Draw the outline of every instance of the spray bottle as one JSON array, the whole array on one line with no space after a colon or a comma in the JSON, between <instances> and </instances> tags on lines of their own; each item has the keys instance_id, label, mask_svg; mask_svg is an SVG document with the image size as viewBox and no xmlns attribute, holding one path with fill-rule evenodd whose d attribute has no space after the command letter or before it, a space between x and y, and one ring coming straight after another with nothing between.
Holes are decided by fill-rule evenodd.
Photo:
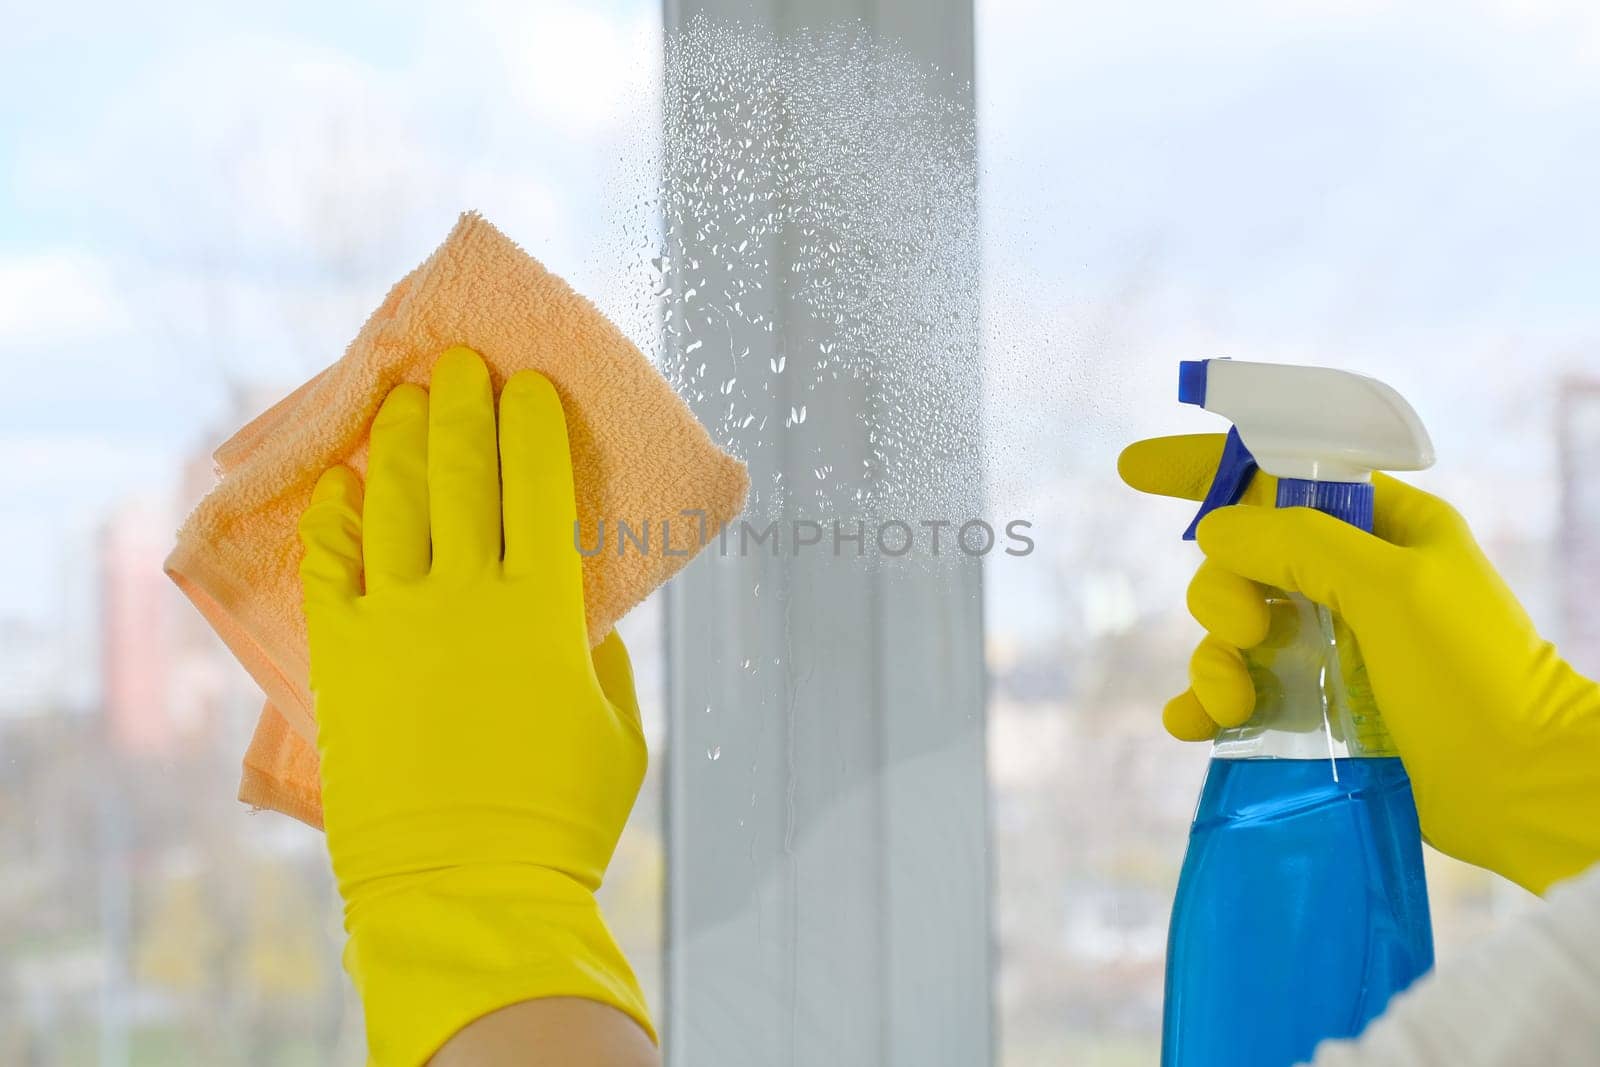
<instances>
[{"instance_id":1,"label":"spray bottle","mask_svg":"<svg viewBox=\"0 0 1600 1067\"><path fill-rule=\"evenodd\" d=\"M1299 595L1268 589L1271 627L1265 642L1244 654L1257 694L1255 713L1245 725L1218 733L1191 831L1169 928L1162 1067L1286 1067L1308 1060L1322 1039L1355 1036L1400 991L1433 966L1433 947L1417 814L1408 778L1380 716L1356 642L1340 618ZM1277 477L1277 507L1308 506L1372 531L1374 470L1421 470L1433 462L1432 442L1414 411L1396 391L1373 379L1339 370L1220 360L1181 363L1179 399L1225 416L1233 423L1217 475L1185 539L1209 510L1238 501L1257 468Z\"/></svg>"}]
</instances>

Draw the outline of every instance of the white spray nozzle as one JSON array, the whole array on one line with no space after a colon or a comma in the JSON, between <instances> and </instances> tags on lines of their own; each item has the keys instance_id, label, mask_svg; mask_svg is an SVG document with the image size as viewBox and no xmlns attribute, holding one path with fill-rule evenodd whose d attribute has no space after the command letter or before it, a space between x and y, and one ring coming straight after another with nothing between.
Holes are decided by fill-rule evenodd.
<instances>
[{"instance_id":1,"label":"white spray nozzle","mask_svg":"<svg viewBox=\"0 0 1600 1067\"><path fill-rule=\"evenodd\" d=\"M1373 470L1423 470L1434 463L1433 444L1415 411L1394 389L1370 377L1336 369L1216 359L1183 363L1180 370L1180 400L1223 415L1234 424L1242 441L1261 469L1277 477L1329 482L1367 482Z\"/></svg>"}]
</instances>

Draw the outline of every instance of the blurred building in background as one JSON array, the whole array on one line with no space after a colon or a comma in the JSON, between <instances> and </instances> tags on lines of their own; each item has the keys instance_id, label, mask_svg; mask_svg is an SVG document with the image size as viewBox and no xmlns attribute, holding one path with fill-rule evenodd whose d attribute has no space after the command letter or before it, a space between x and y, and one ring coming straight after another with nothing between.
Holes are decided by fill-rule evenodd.
<instances>
[{"instance_id":1,"label":"blurred building in background","mask_svg":"<svg viewBox=\"0 0 1600 1067\"><path fill-rule=\"evenodd\" d=\"M108 518L102 534L100 566L101 612L100 616L101 692L104 719L110 742L120 750L153 755L170 749L176 734L170 683L177 651L167 613L171 604L161 566L175 523L165 500L144 499L125 502Z\"/></svg>"},{"instance_id":2,"label":"blurred building in background","mask_svg":"<svg viewBox=\"0 0 1600 1067\"><path fill-rule=\"evenodd\" d=\"M343 937L338 903L320 833L273 812L254 816L236 802L239 762L263 698L248 676L161 570L179 520L214 480L208 449L185 458L173 493L147 492L118 502L100 523L93 566L99 662L72 666L98 673L97 706L86 709L62 706L58 671L7 691L12 702L0 718L0 985L0 1063L8 1067L137 1067L172 1064L311 1066L365 1062L359 1010L340 965ZM660 1003L660 898L662 869L658 778L651 776L606 884L614 926L653 1002ZM659 619L652 605L629 622L644 719L653 744L661 743ZM78 644L50 635L6 647L53 665ZM239 424L258 408L241 406Z\"/></svg>"},{"instance_id":3,"label":"blurred building in background","mask_svg":"<svg viewBox=\"0 0 1600 1067\"><path fill-rule=\"evenodd\" d=\"M0 896L0 1063L22 1067L82 1063L109 1067L177 1063L239 1064L359 1062L359 1013L349 1009L338 959L337 903L318 834L250 816L234 802L239 758L261 696L160 570L174 531L208 458L196 455L177 474L185 499L154 491L121 500L105 517L95 543L98 663L78 663L75 670L98 672L98 704L90 709L63 708L41 692L35 705L0 718Z\"/></svg>"}]
</instances>

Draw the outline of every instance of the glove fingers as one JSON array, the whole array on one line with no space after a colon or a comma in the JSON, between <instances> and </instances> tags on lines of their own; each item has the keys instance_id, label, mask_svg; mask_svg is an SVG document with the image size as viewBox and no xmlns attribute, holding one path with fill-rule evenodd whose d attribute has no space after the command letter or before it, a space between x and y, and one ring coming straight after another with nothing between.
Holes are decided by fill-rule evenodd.
<instances>
[{"instance_id":1,"label":"glove fingers","mask_svg":"<svg viewBox=\"0 0 1600 1067\"><path fill-rule=\"evenodd\" d=\"M476 570L500 559L500 489L492 386L482 359L472 350L459 346L447 350L434 365L429 402L429 440L427 453L433 572L437 574Z\"/></svg>"},{"instance_id":2,"label":"glove fingers","mask_svg":"<svg viewBox=\"0 0 1600 1067\"><path fill-rule=\"evenodd\" d=\"M1240 726L1250 718L1255 706L1255 689L1242 656L1238 649L1208 634L1197 647L1191 658L1189 670L1191 690L1208 717L1221 727Z\"/></svg>"},{"instance_id":3,"label":"glove fingers","mask_svg":"<svg viewBox=\"0 0 1600 1067\"><path fill-rule=\"evenodd\" d=\"M1402 559L1404 550L1330 516L1302 507L1280 509L1236 506L1220 508L1205 517L1197 529L1197 541L1208 558L1227 570L1255 581L1303 595L1348 617L1349 609L1361 603L1365 593L1386 590Z\"/></svg>"},{"instance_id":4,"label":"glove fingers","mask_svg":"<svg viewBox=\"0 0 1600 1067\"><path fill-rule=\"evenodd\" d=\"M535 371L523 371L510 378L502 392L500 403L500 457L505 476L504 500L505 564L507 574L515 576L545 575L568 595L576 594L581 604L581 559L573 543L576 518L573 475L564 413L557 392L548 379Z\"/></svg>"},{"instance_id":5,"label":"glove fingers","mask_svg":"<svg viewBox=\"0 0 1600 1067\"><path fill-rule=\"evenodd\" d=\"M1169 701L1163 709L1163 723L1167 731L1175 738L1185 741L1204 741L1214 737L1218 729L1216 722L1207 713L1191 688Z\"/></svg>"},{"instance_id":6,"label":"glove fingers","mask_svg":"<svg viewBox=\"0 0 1600 1067\"><path fill-rule=\"evenodd\" d=\"M1375 472L1373 476L1374 490L1374 533L1383 540L1398 546L1412 547L1431 543L1441 536L1459 536L1465 528L1459 513L1444 500L1381 472Z\"/></svg>"},{"instance_id":7,"label":"glove fingers","mask_svg":"<svg viewBox=\"0 0 1600 1067\"><path fill-rule=\"evenodd\" d=\"M1224 445L1224 435L1212 433L1168 436L1137 441L1125 448L1118 458L1118 471L1125 483L1140 492L1199 501L1203 499L1214 478Z\"/></svg>"},{"instance_id":8,"label":"glove fingers","mask_svg":"<svg viewBox=\"0 0 1600 1067\"><path fill-rule=\"evenodd\" d=\"M1238 648L1251 648L1264 640L1269 628L1270 614L1264 591L1257 583L1228 571L1210 559L1205 559L1197 570L1188 588L1187 601L1191 615L1210 633Z\"/></svg>"},{"instance_id":9,"label":"glove fingers","mask_svg":"<svg viewBox=\"0 0 1600 1067\"><path fill-rule=\"evenodd\" d=\"M385 582L415 580L427 575L430 564L428 482L428 395L421 387L407 383L396 387L383 402L371 430L365 505L363 515L363 549L369 588L378 588Z\"/></svg>"},{"instance_id":10,"label":"glove fingers","mask_svg":"<svg viewBox=\"0 0 1600 1067\"><path fill-rule=\"evenodd\" d=\"M613 630L591 651L596 674L604 694L614 707L636 727L642 727L629 655L619 635Z\"/></svg>"},{"instance_id":11,"label":"glove fingers","mask_svg":"<svg viewBox=\"0 0 1600 1067\"><path fill-rule=\"evenodd\" d=\"M304 550L300 571L304 599L308 616L312 616L319 605L345 602L362 594L362 488L358 476L347 467L335 466L322 473L314 488L311 501L299 520L299 534Z\"/></svg>"}]
</instances>

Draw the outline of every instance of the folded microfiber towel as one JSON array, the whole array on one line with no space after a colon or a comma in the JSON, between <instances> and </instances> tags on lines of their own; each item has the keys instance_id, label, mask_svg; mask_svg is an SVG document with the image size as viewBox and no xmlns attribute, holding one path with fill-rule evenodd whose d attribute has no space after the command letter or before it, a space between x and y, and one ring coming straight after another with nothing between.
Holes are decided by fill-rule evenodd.
<instances>
[{"instance_id":1,"label":"folded microfiber towel","mask_svg":"<svg viewBox=\"0 0 1600 1067\"><path fill-rule=\"evenodd\" d=\"M220 480L181 527L165 568L266 693L267 701L244 760L240 800L321 826L320 784L298 569L301 552L296 526L320 472L340 462L364 473L369 426L386 394L402 381L427 385L435 358L453 345L466 345L483 355L497 391L518 369L535 368L551 379L563 401L572 453L578 516L586 552L605 530L605 549L583 559L585 602L590 639L597 644L620 617L686 564L708 536L740 512L749 482L744 466L719 448L649 361L590 303L475 213L467 213L433 255L393 288L340 359L242 429L214 453ZM619 550L618 522L649 532L648 550Z\"/></svg>"}]
</instances>

